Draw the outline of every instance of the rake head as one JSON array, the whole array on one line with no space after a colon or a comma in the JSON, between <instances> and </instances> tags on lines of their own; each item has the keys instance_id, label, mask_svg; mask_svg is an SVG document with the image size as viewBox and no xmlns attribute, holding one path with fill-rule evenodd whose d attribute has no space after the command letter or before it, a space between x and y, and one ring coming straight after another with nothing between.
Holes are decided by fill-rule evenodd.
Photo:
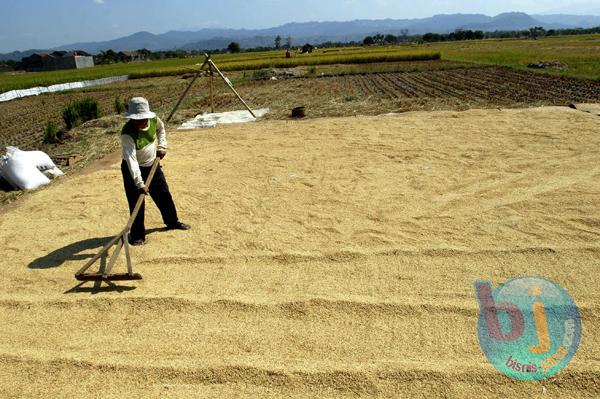
<instances>
[{"instance_id":1,"label":"rake head","mask_svg":"<svg viewBox=\"0 0 600 399\"><path fill-rule=\"evenodd\" d=\"M80 281L119 281L140 280L142 279L142 275L138 273L131 273L133 274L126 273L110 274L106 275L99 273L93 274L76 274L75 278Z\"/></svg>"}]
</instances>

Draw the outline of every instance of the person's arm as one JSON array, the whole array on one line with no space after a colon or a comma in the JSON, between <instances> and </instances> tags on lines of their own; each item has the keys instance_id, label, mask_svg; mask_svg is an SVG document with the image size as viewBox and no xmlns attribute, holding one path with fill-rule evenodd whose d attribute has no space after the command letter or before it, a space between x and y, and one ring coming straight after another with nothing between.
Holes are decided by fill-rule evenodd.
<instances>
[{"instance_id":1,"label":"person's arm","mask_svg":"<svg viewBox=\"0 0 600 399\"><path fill-rule=\"evenodd\" d=\"M157 123L158 149L160 151L165 151L166 153L167 147L167 139L165 126L163 122L160 118L157 117Z\"/></svg>"},{"instance_id":2,"label":"person's arm","mask_svg":"<svg viewBox=\"0 0 600 399\"><path fill-rule=\"evenodd\" d=\"M123 158L126 162L128 166L130 172L135 184L138 189L143 189L145 186L139 166L137 159L135 143L132 137L128 135L123 134L121 137L122 150Z\"/></svg>"}]
</instances>

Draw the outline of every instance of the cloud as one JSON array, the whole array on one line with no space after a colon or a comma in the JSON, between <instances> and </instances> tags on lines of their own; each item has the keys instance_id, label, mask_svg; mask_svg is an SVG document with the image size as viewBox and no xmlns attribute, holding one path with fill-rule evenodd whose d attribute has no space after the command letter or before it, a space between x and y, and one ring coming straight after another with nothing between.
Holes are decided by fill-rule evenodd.
<instances>
[{"instance_id":1,"label":"cloud","mask_svg":"<svg viewBox=\"0 0 600 399\"><path fill-rule=\"evenodd\" d=\"M92 0L95 2L93 3L100 4L104 4L104 0Z\"/></svg>"}]
</instances>

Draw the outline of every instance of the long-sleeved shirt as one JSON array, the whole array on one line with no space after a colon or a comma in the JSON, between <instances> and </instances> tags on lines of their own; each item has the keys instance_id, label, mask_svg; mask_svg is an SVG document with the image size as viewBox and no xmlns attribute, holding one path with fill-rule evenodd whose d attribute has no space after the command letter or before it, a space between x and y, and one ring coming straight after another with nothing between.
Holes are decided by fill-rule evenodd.
<instances>
[{"instance_id":1,"label":"long-sleeved shirt","mask_svg":"<svg viewBox=\"0 0 600 399\"><path fill-rule=\"evenodd\" d=\"M122 130L121 139L123 159L127 162L128 167L137 188L143 188L145 184L141 174L140 167L151 167L156 157L157 150L167 150L167 145L166 132L164 124L160 118L148 119L148 126L144 129L137 129L128 122Z\"/></svg>"}]
</instances>

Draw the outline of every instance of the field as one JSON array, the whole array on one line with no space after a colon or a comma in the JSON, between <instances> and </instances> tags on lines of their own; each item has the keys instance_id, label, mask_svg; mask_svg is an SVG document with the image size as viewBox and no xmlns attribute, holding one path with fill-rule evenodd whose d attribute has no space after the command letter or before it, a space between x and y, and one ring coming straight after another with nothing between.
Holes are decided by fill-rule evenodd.
<instances>
[{"instance_id":1,"label":"field","mask_svg":"<svg viewBox=\"0 0 600 399\"><path fill-rule=\"evenodd\" d=\"M285 59L282 51L272 51L249 53L215 55L213 58L223 71L254 70L264 68L286 68L307 65L357 64L368 64L385 61L393 62L442 58L447 61L467 62L488 65L507 66L519 69L525 69L528 63L539 61L559 61L568 67L563 70L554 70L550 69L533 72L573 77L583 79L600 79L600 61L596 55L600 48L600 35L581 35L577 36L549 37L536 40L514 39L483 40L427 44L423 45L411 44L382 47L321 49L310 55L297 55L291 59ZM140 63L104 65L89 69L79 70L32 73L0 73L0 93L11 90L120 75L129 75L134 78L180 75L195 70L202 61L203 57L183 59L174 59Z\"/></svg>"},{"instance_id":2,"label":"field","mask_svg":"<svg viewBox=\"0 0 600 399\"><path fill-rule=\"evenodd\" d=\"M162 231L160 216L153 204L147 206L148 245L132 248L135 267L145 280L108 285L76 284L72 274L126 223L127 209L121 183L118 152L82 172L71 175L4 208L0 221L0 245L4 254L0 277L0 397L73 397L144 398L183 397L430 398L591 398L600 396L600 296L597 282L600 227L600 140L597 116L561 107L525 109L412 112L398 116L323 118L300 121L274 120L205 130L170 133L170 151L163 163L182 220L194 226L189 232ZM572 363L558 375L543 382L517 382L500 375L484 358L477 339L478 305L472 287L473 279L490 279L495 286L519 275L545 275L569 291L579 307L584 327L582 342ZM426 97L431 87L425 84L417 91Z\"/></svg>"},{"instance_id":3,"label":"field","mask_svg":"<svg viewBox=\"0 0 600 399\"><path fill-rule=\"evenodd\" d=\"M284 58L282 51L217 55L213 56L213 60L217 63L222 71L254 70L275 67L280 68L307 65L356 64L367 64L377 62L388 62L411 61L440 59L440 54L406 47L398 48L387 48L375 47L370 49L358 48L348 48L341 52L329 50L324 50L311 54L298 55L289 59ZM37 86L47 86L53 84L94 79L113 76L128 75L132 78L138 78L179 75L197 70L205 57L163 60L159 61L102 65L87 69L30 73L0 74L0 92Z\"/></svg>"},{"instance_id":4,"label":"field","mask_svg":"<svg viewBox=\"0 0 600 399\"><path fill-rule=\"evenodd\" d=\"M402 112L420 110L463 110L471 108L521 107L547 105L567 105L571 102L600 102L600 82L555 77L492 67L464 68L462 64L439 61L422 62L400 63L405 70L400 72L360 74L352 73L319 77L321 69L311 76L285 80L256 80L244 78L242 74L233 74L237 89L250 105L257 108L268 106L271 110L267 117L271 119L287 118L291 109L299 105L307 106L308 117L359 115L374 115L391 112ZM70 92L26 98L0 104L0 149L11 144L27 149L41 148L50 153L61 152L65 148L44 147L41 143L46 122L51 120L60 125L62 109L71 101L89 96L98 100L104 115L114 114L113 106L115 97L128 98L134 95L145 95L161 116L166 117L189 80L178 77L164 77L149 79L141 79L88 89L84 91ZM207 80L201 80L193 89L174 122L178 122L210 109ZM240 103L219 80L215 97L215 108L221 111L239 109ZM353 66L338 65L322 69L323 74ZM399 63L390 63L397 68Z\"/></svg>"},{"instance_id":5,"label":"field","mask_svg":"<svg viewBox=\"0 0 600 399\"><path fill-rule=\"evenodd\" d=\"M444 59L471 62L482 64L505 66L522 70L527 69L527 64L540 61L558 61L568 67L562 70L548 69L537 71L547 74L585 79L600 80L600 59L597 54L600 49L600 35L580 35L576 36L549 37L536 40L524 39L513 39L469 41L450 43L431 44L425 47L433 51L438 51L442 53Z\"/></svg>"}]
</instances>

